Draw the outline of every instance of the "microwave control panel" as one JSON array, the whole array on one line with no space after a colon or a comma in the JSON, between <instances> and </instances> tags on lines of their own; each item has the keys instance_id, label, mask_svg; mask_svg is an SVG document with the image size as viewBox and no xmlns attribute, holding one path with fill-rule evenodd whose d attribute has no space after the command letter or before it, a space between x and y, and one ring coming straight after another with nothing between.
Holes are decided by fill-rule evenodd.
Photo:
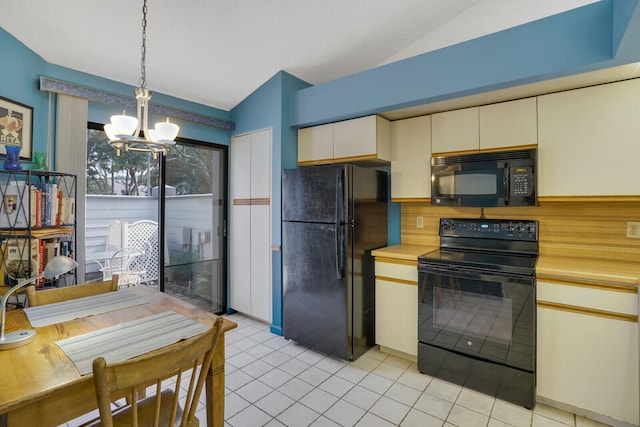
<instances>
[{"instance_id":1,"label":"microwave control panel","mask_svg":"<svg viewBox=\"0 0 640 427\"><path fill-rule=\"evenodd\" d=\"M507 240L513 240L538 241L538 221L534 220L515 220L493 219L475 219L467 218L463 219L445 218L441 218L439 233L441 237L455 237L500 239Z\"/></svg>"},{"instance_id":2,"label":"microwave control panel","mask_svg":"<svg viewBox=\"0 0 640 427\"><path fill-rule=\"evenodd\" d=\"M511 196L531 196L533 189L533 176L532 171L530 167L515 167L511 169L511 187L510 192Z\"/></svg>"}]
</instances>

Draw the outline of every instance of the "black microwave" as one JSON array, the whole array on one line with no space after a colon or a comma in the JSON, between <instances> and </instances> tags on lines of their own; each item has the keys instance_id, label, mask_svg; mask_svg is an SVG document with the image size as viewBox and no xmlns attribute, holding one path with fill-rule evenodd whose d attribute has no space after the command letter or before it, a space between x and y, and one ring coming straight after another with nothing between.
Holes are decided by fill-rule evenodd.
<instances>
[{"instance_id":1,"label":"black microwave","mask_svg":"<svg viewBox=\"0 0 640 427\"><path fill-rule=\"evenodd\" d=\"M521 206L528 206L537 205L537 188L536 171L537 149L525 149L497 152L484 152L451 156L431 157L432 185L431 204L438 206L484 207Z\"/></svg>"}]
</instances>

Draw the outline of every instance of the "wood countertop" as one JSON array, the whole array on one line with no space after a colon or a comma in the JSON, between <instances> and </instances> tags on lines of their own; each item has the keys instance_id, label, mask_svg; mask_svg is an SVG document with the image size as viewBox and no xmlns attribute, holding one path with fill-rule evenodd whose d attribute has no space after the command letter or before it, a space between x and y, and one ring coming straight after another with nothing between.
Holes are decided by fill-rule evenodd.
<instances>
[{"instance_id":1,"label":"wood countertop","mask_svg":"<svg viewBox=\"0 0 640 427\"><path fill-rule=\"evenodd\" d=\"M640 259L637 263L606 260L540 255L536 267L536 273L539 278L544 279L544 277L572 279L640 286ZM398 244L377 249L372 251L372 257L417 261L418 256L436 249L437 247L409 244Z\"/></svg>"},{"instance_id":2,"label":"wood countertop","mask_svg":"<svg viewBox=\"0 0 640 427\"><path fill-rule=\"evenodd\" d=\"M611 283L640 286L640 261L635 263L593 259L585 258L578 258L551 256L546 256L540 255L536 267L536 273L539 279L543 279L546 277L584 280Z\"/></svg>"},{"instance_id":3,"label":"wood countertop","mask_svg":"<svg viewBox=\"0 0 640 427\"><path fill-rule=\"evenodd\" d=\"M536 267L536 273L539 278L544 279L544 277L572 279L640 286L640 260L636 263L611 261L586 258L581 258L550 256L540 255ZM417 261L418 256L438 248L420 245L406 244L398 244L377 249L372 251L372 257L385 258L413 261Z\"/></svg>"},{"instance_id":4,"label":"wood countertop","mask_svg":"<svg viewBox=\"0 0 640 427\"><path fill-rule=\"evenodd\" d=\"M417 261L418 256L436 249L438 247L428 247L420 245L400 244L397 245L389 246L377 249L372 251L372 256L376 257L406 260L411 261Z\"/></svg>"}]
</instances>

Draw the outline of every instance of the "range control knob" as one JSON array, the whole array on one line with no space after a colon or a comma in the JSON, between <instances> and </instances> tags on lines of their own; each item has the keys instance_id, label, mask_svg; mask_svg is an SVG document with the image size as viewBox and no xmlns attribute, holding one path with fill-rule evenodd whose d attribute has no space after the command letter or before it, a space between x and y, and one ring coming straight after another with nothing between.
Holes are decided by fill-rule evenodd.
<instances>
[{"instance_id":1,"label":"range control knob","mask_svg":"<svg viewBox=\"0 0 640 427\"><path fill-rule=\"evenodd\" d=\"M515 228L511 223L506 226L506 230L509 232L513 232L515 229Z\"/></svg>"},{"instance_id":2,"label":"range control knob","mask_svg":"<svg viewBox=\"0 0 640 427\"><path fill-rule=\"evenodd\" d=\"M518 233L522 233L526 230L525 229L524 225L519 225L517 228Z\"/></svg>"}]
</instances>

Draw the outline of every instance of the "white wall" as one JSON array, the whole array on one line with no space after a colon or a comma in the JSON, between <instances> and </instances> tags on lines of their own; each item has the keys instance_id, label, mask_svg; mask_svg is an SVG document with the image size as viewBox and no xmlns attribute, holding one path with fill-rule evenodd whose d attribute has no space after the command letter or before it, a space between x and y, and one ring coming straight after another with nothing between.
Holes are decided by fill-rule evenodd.
<instances>
[{"instance_id":1,"label":"white wall","mask_svg":"<svg viewBox=\"0 0 640 427\"><path fill-rule=\"evenodd\" d=\"M188 251L198 247L198 251L202 259L217 259L220 255L218 249L217 238L218 210L218 200L213 198L211 194L186 196L166 196L165 208L167 221L165 235L166 243L165 262L169 263L168 255L176 251ZM104 252L106 245L107 227L109 222L116 220L132 223L139 220L148 219L157 221L158 199L140 196L115 196L89 195L86 199L86 213L85 236L84 242L78 242L78 250L82 252L83 246L87 257L93 253ZM98 271L99 266L94 262L86 262L86 272L93 272ZM204 243L198 243L205 240L204 232L209 232L208 241Z\"/></svg>"}]
</instances>

